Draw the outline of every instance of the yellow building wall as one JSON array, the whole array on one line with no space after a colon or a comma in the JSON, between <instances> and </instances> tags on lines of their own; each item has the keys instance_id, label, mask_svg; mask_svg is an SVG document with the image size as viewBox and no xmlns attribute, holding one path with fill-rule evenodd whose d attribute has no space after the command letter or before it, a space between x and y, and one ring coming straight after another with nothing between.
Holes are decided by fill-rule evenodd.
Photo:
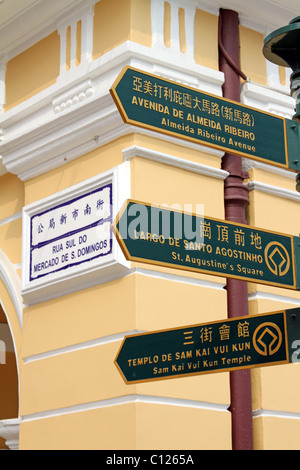
<instances>
[{"instance_id":1,"label":"yellow building wall","mask_svg":"<svg viewBox=\"0 0 300 470\"><path fill-rule=\"evenodd\" d=\"M20 54L8 61L7 66L5 79L6 89L6 96L4 109L8 110L53 84L54 84L59 74L60 64L60 45L58 32L56 31L51 34Z\"/></svg>"},{"instance_id":2,"label":"yellow building wall","mask_svg":"<svg viewBox=\"0 0 300 470\"><path fill-rule=\"evenodd\" d=\"M241 69L247 77L249 79L252 81L262 85L267 85L267 79L266 60L262 53L263 43L264 38L263 34L240 25L240 63Z\"/></svg>"},{"instance_id":3,"label":"yellow building wall","mask_svg":"<svg viewBox=\"0 0 300 470\"><path fill-rule=\"evenodd\" d=\"M5 219L19 212L21 212L24 204L24 183L20 181L18 177L9 173L6 173L0 177L1 191L0 217L0 220Z\"/></svg>"},{"instance_id":4,"label":"yellow building wall","mask_svg":"<svg viewBox=\"0 0 300 470\"><path fill-rule=\"evenodd\" d=\"M60 191L110 169L122 163L123 161L122 148L126 148L132 145L132 137L126 136L117 140L102 147L92 151L85 155L59 168L50 171L25 182L25 203L26 205Z\"/></svg>"},{"instance_id":5,"label":"yellow building wall","mask_svg":"<svg viewBox=\"0 0 300 470\"><path fill-rule=\"evenodd\" d=\"M3 250L13 264L21 263L22 259L22 220L20 218L10 223L0 226L0 245Z\"/></svg>"},{"instance_id":6,"label":"yellow building wall","mask_svg":"<svg viewBox=\"0 0 300 470\"><path fill-rule=\"evenodd\" d=\"M282 417L278 418L270 417L256 418L254 421L255 450L268 450L272 451L285 450L299 450L299 442L300 424L298 419L290 419Z\"/></svg>"},{"instance_id":7,"label":"yellow building wall","mask_svg":"<svg viewBox=\"0 0 300 470\"><path fill-rule=\"evenodd\" d=\"M137 157L132 162L132 173L134 176L134 187L132 191L132 198L144 202L151 201L152 204L161 204L165 203L171 206L177 204L184 210L188 211L190 205L190 211L195 212L197 204L199 205L203 204L205 213L209 214L213 217L223 216L224 212L223 208L218 202L218 196L222 197L223 187L219 180L215 180L210 177L201 176L201 184L199 184L200 177L195 173L187 172L183 175L183 170L178 168L173 168L162 163L157 163ZM165 181L171 178L173 183L169 188ZM215 194L212 199L209 194ZM155 186L155 192L152 191Z\"/></svg>"},{"instance_id":8,"label":"yellow building wall","mask_svg":"<svg viewBox=\"0 0 300 470\"><path fill-rule=\"evenodd\" d=\"M44 420L27 422L22 425L20 438L27 449L43 450L45 447L54 450L63 450L67 448L73 450L83 449L88 450L93 450L101 448L108 450L142 450L153 449L160 450L173 448L190 450L199 447L200 441L206 449L227 449L230 445L228 434L222 432L228 425L228 415L224 413L221 417L216 413L200 410L196 411L192 409L184 410L162 405L155 406L142 403L133 404L108 407L97 410L71 414ZM53 435L57 437L53 443ZM168 426L171 420L172 427Z\"/></svg>"},{"instance_id":9,"label":"yellow building wall","mask_svg":"<svg viewBox=\"0 0 300 470\"><path fill-rule=\"evenodd\" d=\"M138 0L114 0L114 21L110 21L112 13L111 8L111 1L107 0L102 0L95 4L94 15L93 59L95 59L128 40L134 41L149 47L151 47L152 42L151 25L151 4L150 0L143 0L142 2Z\"/></svg>"},{"instance_id":10,"label":"yellow building wall","mask_svg":"<svg viewBox=\"0 0 300 470\"><path fill-rule=\"evenodd\" d=\"M194 43L195 53L195 59L196 63L219 71L218 60L218 16L209 13L199 9L196 9L195 20L195 39Z\"/></svg>"}]
</instances>

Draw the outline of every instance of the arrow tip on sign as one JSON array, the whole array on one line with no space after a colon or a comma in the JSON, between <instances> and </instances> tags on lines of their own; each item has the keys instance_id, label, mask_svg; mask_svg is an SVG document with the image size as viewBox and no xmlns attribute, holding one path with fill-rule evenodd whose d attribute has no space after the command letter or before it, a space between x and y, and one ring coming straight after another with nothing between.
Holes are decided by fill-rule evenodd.
<instances>
[{"instance_id":1,"label":"arrow tip on sign","mask_svg":"<svg viewBox=\"0 0 300 470\"><path fill-rule=\"evenodd\" d=\"M125 123L129 123L127 114L123 106L118 94L116 90L117 87L120 83L125 74L130 67L129 66L125 66L120 73L113 84L109 91L113 99L124 122Z\"/></svg>"},{"instance_id":2,"label":"arrow tip on sign","mask_svg":"<svg viewBox=\"0 0 300 470\"><path fill-rule=\"evenodd\" d=\"M121 235L119 233L118 227L117 227L121 219L127 208L130 201L129 199L126 199L117 213L117 214L114 220L111 225L112 232L117 236Z\"/></svg>"},{"instance_id":3,"label":"arrow tip on sign","mask_svg":"<svg viewBox=\"0 0 300 470\"><path fill-rule=\"evenodd\" d=\"M126 259L130 261L131 260L130 255L127 248L122 236L122 235L119 230L118 225L122 217L126 211L129 203L130 203L130 199L126 200L125 201L118 212L112 224L111 225L111 229L116 238L117 241ZM127 216L126 219L127 221ZM127 225L126 228L127 230Z\"/></svg>"},{"instance_id":4,"label":"arrow tip on sign","mask_svg":"<svg viewBox=\"0 0 300 470\"><path fill-rule=\"evenodd\" d=\"M124 380L125 384L129 384L128 383L124 374L119 364L118 365L118 360L125 343L126 337L124 337L118 351L114 361L114 363L116 367L121 375L122 379Z\"/></svg>"}]
</instances>

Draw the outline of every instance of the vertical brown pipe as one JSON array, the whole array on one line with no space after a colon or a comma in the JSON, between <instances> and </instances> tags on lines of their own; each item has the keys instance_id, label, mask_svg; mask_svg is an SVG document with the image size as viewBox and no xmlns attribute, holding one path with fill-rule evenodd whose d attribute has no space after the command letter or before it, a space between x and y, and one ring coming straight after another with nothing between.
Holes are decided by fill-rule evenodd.
<instances>
[{"instance_id":1,"label":"vertical brown pipe","mask_svg":"<svg viewBox=\"0 0 300 470\"><path fill-rule=\"evenodd\" d=\"M230 372L230 383L231 403L230 408L232 419L232 450L253 450L253 442L251 374L248 370ZM229 175L225 181L224 189L225 219L235 222L246 224L246 208L249 203L247 188L243 184L246 175L242 172L242 159L238 156L226 153L222 160L222 169L228 171ZM219 20L219 37L226 52L234 64L239 67L240 60L239 55L239 21L238 14L234 11L221 9ZM248 291L246 282L233 279L227 279L227 301L229 318L248 315ZM229 63L220 48L219 61L219 69L224 73L225 79L223 87L223 97L240 102L240 76Z\"/></svg>"}]
</instances>

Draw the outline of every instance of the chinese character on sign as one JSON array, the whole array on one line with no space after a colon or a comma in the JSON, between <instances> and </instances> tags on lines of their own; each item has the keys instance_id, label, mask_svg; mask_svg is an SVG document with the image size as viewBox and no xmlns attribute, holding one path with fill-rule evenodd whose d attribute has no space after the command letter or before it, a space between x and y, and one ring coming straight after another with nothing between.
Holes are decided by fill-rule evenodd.
<instances>
[{"instance_id":1,"label":"chinese character on sign","mask_svg":"<svg viewBox=\"0 0 300 470\"><path fill-rule=\"evenodd\" d=\"M37 228L38 233L42 233L44 228L44 226L40 223L38 226L38 230Z\"/></svg>"},{"instance_id":2,"label":"chinese character on sign","mask_svg":"<svg viewBox=\"0 0 300 470\"><path fill-rule=\"evenodd\" d=\"M211 342L212 340L212 328L210 327L203 327L205 328L201 328L200 333L200 338L202 343L207 342Z\"/></svg>"},{"instance_id":3,"label":"chinese character on sign","mask_svg":"<svg viewBox=\"0 0 300 470\"><path fill-rule=\"evenodd\" d=\"M189 108L192 108L192 98L190 94L184 93L183 96L183 105Z\"/></svg>"},{"instance_id":4,"label":"chinese character on sign","mask_svg":"<svg viewBox=\"0 0 300 470\"><path fill-rule=\"evenodd\" d=\"M246 320L244 323L239 322L238 327L238 337L249 337L249 324Z\"/></svg>"},{"instance_id":5,"label":"chinese character on sign","mask_svg":"<svg viewBox=\"0 0 300 470\"><path fill-rule=\"evenodd\" d=\"M182 105L182 93L178 90L174 90L173 97L173 101L178 104L181 105Z\"/></svg>"},{"instance_id":6,"label":"chinese character on sign","mask_svg":"<svg viewBox=\"0 0 300 470\"><path fill-rule=\"evenodd\" d=\"M151 95L152 97L152 90L153 92L152 83L149 81L145 80L144 83L144 93L147 94Z\"/></svg>"},{"instance_id":7,"label":"chinese character on sign","mask_svg":"<svg viewBox=\"0 0 300 470\"><path fill-rule=\"evenodd\" d=\"M204 111L210 114L210 104L209 100L203 99L203 111Z\"/></svg>"},{"instance_id":8,"label":"chinese character on sign","mask_svg":"<svg viewBox=\"0 0 300 470\"><path fill-rule=\"evenodd\" d=\"M241 125L243 121L242 116L242 112L239 110L235 109L234 112L234 121L240 123Z\"/></svg>"},{"instance_id":9,"label":"chinese character on sign","mask_svg":"<svg viewBox=\"0 0 300 470\"><path fill-rule=\"evenodd\" d=\"M193 108L195 108L193 109L197 108L201 111L202 111L201 108L201 99L200 101L197 97L192 100L196 103Z\"/></svg>"},{"instance_id":10,"label":"chinese character on sign","mask_svg":"<svg viewBox=\"0 0 300 470\"><path fill-rule=\"evenodd\" d=\"M97 210L100 210L98 209L102 210L103 209L104 201L102 199L98 199L100 200L97 200Z\"/></svg>"},{"instance_id":11,"label":"chinese character on sign","mask_svg":"<svg viewBox=\"0 0 300 470\"><path fill-rule=\"evenodd\" d=\"M220 116L220 112L219 105L220 104L212 102L211 105L211 114L217 116L215 117L219 117Z\"/></svg>"},{"instance_id":12,"label":"chinese character on sign","mask_svg":"<svg viewBox=\"0 0 300 470\"><path fill-rule=\"evenodd\" d=\"M91 214L91 208L88 203L87 205L86 203L86 207L84 211L84 215L88 215Z\"/></svg>"},{"instance_id":13,"label":"chinese character on sign","mask_svg":"<svg viewBox=\"0 0 300 470\"><path fill-rule=\"evenodd\" d=\"M227 106L222 106L221 111L222 109L222 116L224 119L231 120L232 122L233 118L233 109Z\"/></svg>"},{"instance_id":14,"label":"chinese character on sign","mask_svg":"<svg viewBox=\"0 0 300 470\"><path fill-rule=\"evenodd\" d=\"M235 235L235 244L240 246L244 246L245 244L245 233L241 230L243 229L237 229L234 231Z\"/></svg>"},{"instance_id":15,"label":"chinese character on sign","mask_svg":"<svg viewBox=\"0 0 300 470\"><path fill-rule=\"evenodd\" d=\"M210 222L206 222L200 221L200 236L201 238L204 237L211 239L211 229Z\"/></svg>"},{"instance_id":16,"label":"chinese character on sign","mask_svg":"<svg viewBox=\"0 0 300 470\"><path fill-rule=\"evenodd\" d=\"M185 345L194 344L194 340L193 342L192 337L193 331L188 331L183 333L184 335L184 341L186 342L182 343Z\"/></svg>"},{"instance_id":17,"label":"chinese character on sign","mask_svg":"<svg viewBox=\"0 0 300 470\"><path fill-rule=\"evenodd\" d=\"M153 86L154 92L154 96L160 98L162 97L162 93L161 92L163 87L159 85L156 83L154 83L154 88Z\"/></svg>"},{"instance_id":18,"label":"chinese character on sign","mask_svg":"<svg viewBox=\"0 0 300 470\"><path fill-rule=\"evenodd\" d=\"M60 224L63 225L61 224L66 224L67 219L67 215L66 214L62 214L60 220Z\"/></svg>"},{"instance_id":19,"label":"chinese character on sign","mask_svg":"<svg viewBox=\"0 0 300 470\"><path fill-rule=\"evenodd\" d=\"M79 210L78 209L74 209L72 213L73 219L76 220L79 214Z\"/></svg>"},{"instance_id":20,"label":"chinese character on sign","mask_svg":"<svg viewBox=\"0 0 300 470\"><path fill-rule=\"evenodd\" d=\"M54 229L55 229L55 219L53 218L51 218L49 222L49 228Z\"/></svg>"},{"instance_id":21,"label":"chinese character on sign","mask_svg":"<svg viewBox=\"0 0 300 470\"><path fill-rule=\"evenodd\" d=\"M221 341L225 340L229 340L230 327L224 324L219 329L220 335L220 339Z\"/></svg>"},{"instance_id":22,"label":"chinese character on sign","mask_svg":"<svg viewBox=\"0 0 300 470\"><path fill-rule=\"evenodd\" d=\"M165 100L169 100L172 101L172 89L167 87L164 87L164 96Z\"/></svg>"},{"instance_id":23,"label":"chinese character on sign","mask_svg":"<svg viewBox=\"0 0 300 470\"><path fill-rule=\"evenodd\" d=\"M253 231L251 234L251 245L254 245L256 249L262 249L261 242L261 238L258 233L253 234Z\"/></svg>"},{"instance_id":24,"label":"chinese character on sign","mask_svg":"<svg viewBox=\"0 0 300 470\"><path fill-rule=\"evenodd\" d=\"M247 125L249 127L254 126L254 119L253 115L248 114L250 113L243 112L243 124Z\"/></svg>"},{"instance_id":25,"label":"chinese character on sign","mask_svg":"<svg viewBox=\"0 0 300 470\"><path fill-rule=\"evenodd\" d=\"M217 225L218 229L218 241L223 241L229 243L228 234L228 227L224 226Z\"/></svg>"},{"instance_id":26,"label":"chinese character on sign","mask_svg":"<svg viewBox=\"0 0 300 470\"><path fill-rule=\"evenodd\" d=\"M135 91L142 92L142 83L143 83L141 78L137 77L134 77L133 84L133 90Z\"/></svg>"}]
</instances>

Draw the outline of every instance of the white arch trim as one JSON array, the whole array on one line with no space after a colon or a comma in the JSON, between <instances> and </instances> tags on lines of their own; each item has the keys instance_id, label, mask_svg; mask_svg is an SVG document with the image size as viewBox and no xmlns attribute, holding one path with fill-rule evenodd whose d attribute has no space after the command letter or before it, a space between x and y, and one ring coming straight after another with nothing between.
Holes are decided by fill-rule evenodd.
<instances>
[{"instance_id":1,"label":"white arch trim","mask_svg":"<svg viewBox=\"0 0 300 470\"><path fill-rule=\"evenodd\" d=\"M21 295L21 280L17 274L15 266L11 262L4 252L0 248L0 278L4 283L7 289L14 306L19 322L21 329L22 327L22 321L23 303Z\"/></svg>"}]
</instances>

